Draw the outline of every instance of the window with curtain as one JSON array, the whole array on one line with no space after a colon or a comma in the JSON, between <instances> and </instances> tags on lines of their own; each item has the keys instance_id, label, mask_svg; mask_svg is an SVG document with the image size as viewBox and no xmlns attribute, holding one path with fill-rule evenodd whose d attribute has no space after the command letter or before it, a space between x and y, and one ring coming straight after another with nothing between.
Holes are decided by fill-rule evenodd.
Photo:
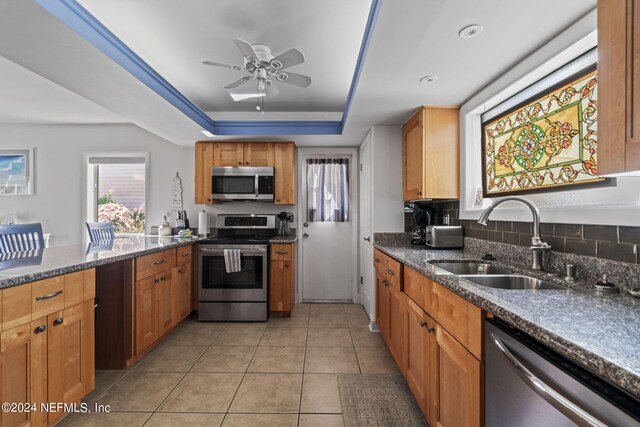
<instances>
[{"instance_id":1,"label":"window with curtain","mask_svg":"<svg viewBox=\"0 0 640 427\"><path fill-rule=\"evenodd\" d=\"M341 158L337 159L307 159L307 222L349 222L349 159Z\"/></svg>"}]
</instances>

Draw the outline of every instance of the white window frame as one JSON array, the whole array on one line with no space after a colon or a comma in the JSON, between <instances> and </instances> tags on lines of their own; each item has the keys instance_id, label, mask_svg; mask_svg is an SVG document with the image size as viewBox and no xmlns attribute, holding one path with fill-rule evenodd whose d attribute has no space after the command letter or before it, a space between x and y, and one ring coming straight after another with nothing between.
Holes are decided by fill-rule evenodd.
<instances>
[{"instance_id":1,"label":"white window frame","mask_svg":"<svg viewBox=\"0 0 640 427\"><path fill-rule=\"evenodd\" d=\"M482 188L481 121L482 114L593 48L597 45L597 19L595 9L511 69L464 104L460 111L460 218L469 220L478 219L482 211L493 202L489 199L484 199L481 207L474 204L477 189ZM542 222L614 225L640 225L640 177L618 178L618 187L567 190L558 192L524 195L540 207ZM529 209L510 203L497 207L490 219L509 221L532 221Z\"/></svg>"},{"instance_id":2,"label":"white window frame","mask_svg":"<svg viewBox=\"0 0 640 427\"><path fill-rule=\"evenodd\" d=\"M91 152L83 154L83 184L83 199L82 203L83 209L83 216L82 231L83 241L88 241L88 234L86 230L85 222L94 222L96 217L97 203L98 196L97 191L97 168L89 162L91 158L101 157L110 158L121 158L125 159L136 158L144 158L145 166L145 230L144 235L149 234L149 227L147 219L149 210L150 169L148 152ZM135 233L117 233L115 237L141 236L141 234Z\"/></svg>"}]
</instances>

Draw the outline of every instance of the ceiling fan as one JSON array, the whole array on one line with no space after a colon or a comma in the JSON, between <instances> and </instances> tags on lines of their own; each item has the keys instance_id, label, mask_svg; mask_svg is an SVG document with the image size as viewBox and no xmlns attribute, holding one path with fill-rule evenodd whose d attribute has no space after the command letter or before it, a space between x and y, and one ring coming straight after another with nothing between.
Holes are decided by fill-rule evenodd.
<instances>
[{"instance_id":1,"label":"ceiling fan","mask_svg":"<svg viewBox=\"0 0 640 427\"><path fill-rule=\"evenodd\" d=\"M251 44L241 39L233 39L235 44L243 54L244 60L244 66L226 64L205 60L202 64L248 72L248 75L225 86L234 101L240 101L257 98L256 110L264 112L264 99L267 95L274 96L278 93L275 81L305 88L311 84L311 78L307 76L282 70L301 64L305 61L304 55L298 50L293 48L274 57L269 46L259 43ZM241 87L253 80L257 81L255 87Z\"/></svg>"}]
</instances>

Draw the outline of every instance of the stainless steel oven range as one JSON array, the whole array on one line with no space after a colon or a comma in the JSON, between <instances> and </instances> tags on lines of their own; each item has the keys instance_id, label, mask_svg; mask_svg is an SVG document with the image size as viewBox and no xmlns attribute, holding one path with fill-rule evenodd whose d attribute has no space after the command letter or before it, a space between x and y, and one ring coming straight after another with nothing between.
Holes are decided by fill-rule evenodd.
<instances>
[{"instance_id":1,"label":"stainless steel oven range","mask_svg":"<svg viewBox=\"0 0 640 427\"><path fill-rule=\"evenodd\" d=\"M268 241L276 234L275 215L261 215L255 214L235 215L217 215L217 235L199 243L199 295L198 318L202 321L267 321L268 276ZM228 273L225 260L225 250L238 250L240 255L240 271Z\"/></svg>"}]
</instances>

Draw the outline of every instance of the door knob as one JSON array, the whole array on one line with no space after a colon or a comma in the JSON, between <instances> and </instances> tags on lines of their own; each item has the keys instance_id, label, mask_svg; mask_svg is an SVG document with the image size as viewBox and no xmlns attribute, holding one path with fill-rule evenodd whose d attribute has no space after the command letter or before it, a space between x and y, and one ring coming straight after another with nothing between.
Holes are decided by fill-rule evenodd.
<instances>
[{"instance_id":1,"label":"door knob","mask_svg":"<svg viewBox=\"0 0 640 427\"><path fill-rule=\"evenodd\" d=\"M308 238L309 236L309 234L308 233L304 233L303 236L304 238Z\"/></svg>"},{"instance_id":2,"label":"door knob","mask_svg":"<svg viewBox=\"0 0 640 427\"><path fill-rule=\"evenodd\" d=\"M308 222L307 222L303 223L304 228L305 227L308 227L309 226Z\"/></svg>"},{"instance_id":3,"label":"door knob","mask_svg":"<svg viewBox=\"0 0 640 427\"><path fill-rule=\"evenodd\" d=\"M370 237L366 237L362 239L365 241L370 242L371 241Z\"/></svg>"}]
</instances>

